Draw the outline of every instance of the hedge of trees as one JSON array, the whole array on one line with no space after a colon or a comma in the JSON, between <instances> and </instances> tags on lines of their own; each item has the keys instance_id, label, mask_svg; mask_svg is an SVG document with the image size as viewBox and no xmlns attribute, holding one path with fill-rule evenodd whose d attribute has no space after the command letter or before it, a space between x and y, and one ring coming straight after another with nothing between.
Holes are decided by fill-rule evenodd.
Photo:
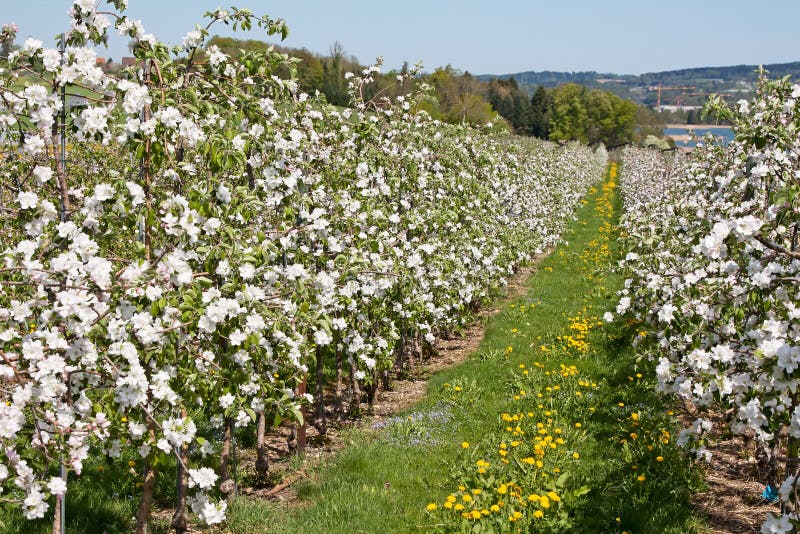
<instances>
[{"instance_id":1,"label":"hedge of trees","mask_svg":"<svg viewBox=\"0 0 800 534\"><path fill-rule=\"evenodd\" d=\"M416 81L430 84L434 90L430 98L419 104L434 118L451 123L481 125L493 123L519 134L557 141L575 140L591 144L603 143L608 146L617 146L641 140L648 134L660 135L660 126L653 127L653 114L632 102L605 91L570 83L549 89L539 86L532 96L513 79L495 79L484 81L471 74L448 65L418 76ZM349 105L345 73L360 72L364 68L355 57L347 55L340 43L335 43L327 55L316 54L305 49L274 47L276 51L296 59L290 65L295 71L300 88L310 94L321 93L329 103L340 106ZM396 84L397 77L406 75L410 69L406 63L398 70L392 70L377 76L366 97L387 93L392 96L409 92L413 84ZM231 56L266 49L271 45L262 41L215 36L208 42ZM641 126L647 126L647 131L640 137ZM284 66L284 75L289 75L289 66Z\"/></svg>"}]
</instances>

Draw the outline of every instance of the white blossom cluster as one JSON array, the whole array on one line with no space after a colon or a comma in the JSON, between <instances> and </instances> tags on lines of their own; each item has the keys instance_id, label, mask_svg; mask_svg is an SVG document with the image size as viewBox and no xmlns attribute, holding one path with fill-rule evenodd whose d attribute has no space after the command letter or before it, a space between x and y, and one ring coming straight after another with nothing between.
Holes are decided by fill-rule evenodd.
<instances>
[{"instance_id":1,"label":"white blossom cluster","mask_svg":"<svg viewBox=\"0 0 800 534\"><path fill-rule=\"evenodd\" d=\"M270 69L288 60L271 51L256 70L213 47L199 53L208 31L193 29L173 51L120 12L113 25L132 40L134 53L149 61L118 78L97 69L93 52L83 44L101 40L111 24L92 1L76 0L71 13L73 28L65 55L29 41L0 68L0 236L0 489L31 518L44 517L52 497L66 493L67 481L53 475L61 463L75 479L89 460L133 451L146 464L189 446L188 485L194 492L188 506L209 524L222 522L227 504L215 497L218 475L208 467L216 450L195 419L247 429L261 411L299 420L301 404L309 400L293 392L313 364L317 350L336 352L349 362L355 379L369 381L394 364L397 343L404 336L427 340L464 324L472 306L492 293L516 267L555 243L587 187L599 178L606 163L606 151L498 138L493 134L440 123L414 111L416 94L370 104L358 100L359 89L379 71L375 67L351 78L355 107L341 111L298 91L296 82L277 78ZM77 85L98 93L85 107L69 110L68 165L60 164L58 138L51 135L61 108L60 87ZM252 17L247 11L209 13L213 21ZM269 33L284 31L283 21L257 19ZM22 70L39 75L42 83L17 83ZM172 60L186 54L206 54L196 62Z\"/></svg>"},{"instance_id":2,"label":"white blossom cluster","mask_svg":"<svg viewBox=\"0 0 800 534\"><path fill-rule=\"evenodd\" d=\"M720 114L733 122L736 138L727 148L708 144L686 159L631 149L624 153L621 189L626 207L622 223L628 253L621 265L629 277L617 310L643 322L649 334L646 340L639 340L639 350L656 361L659 389L679 395L704 411L721 407L731 414L730 430L751 436L775 451L795 451L800 432L800 403L796 394L800 380L800 141L797 128L800 123L800 85L761 79L756 98L731 110L713 103ZM700 419L677 440L702 456L708 456L702 436L713 427L709 419ZM791 505L783 517L769 516L764 532L785 532L797 518ZM794 501L796 479L793 467L780 493L785 502Z\"/></svg>"}]
</instances>

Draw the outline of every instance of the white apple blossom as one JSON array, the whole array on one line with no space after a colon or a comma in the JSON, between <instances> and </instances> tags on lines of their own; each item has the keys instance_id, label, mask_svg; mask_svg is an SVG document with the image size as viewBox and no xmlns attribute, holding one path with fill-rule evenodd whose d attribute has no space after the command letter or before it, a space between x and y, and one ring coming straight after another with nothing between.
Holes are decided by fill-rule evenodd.
<instances>
[{"instance_id":1,"label":"white apple blossom","mask_svg":"<svg viewBox=\"0 0 800 534\"><path fill-rule=\"evenodd\" d=\"M223 500L215 503L208 500L206 494L201 494L191 500L191 507L193 512L203 521L209 525L219 524L225 520L225 513L227 509L227 502Z\"/></svg>"},{"instance_id":2,"label":"white apple blossom","mask_svg":"<svg viewBox=\"0 0 800 534\"><path fill-rule=\"evenodd\" d=\"M32 38L27 38L22 46L22 51L28 53L34 52L43 47L43 42L40 40Z\"/></svg>"},{"instance_id":3,"label":"white apple blossom","mask_svg":"<svg viewBox=\"0 0 800 534\"><path fill-rule=\"evenodd\" d=\"M227 393L219 398L219 404L221 408L226 409L232 406L235 400L235 398L231 393Z\"/></svg>"},{"instance_id":4,"label":"white apple blossom","mask_svg":"<svg viewBox=\"0 0 800 534\"><path fill-rule=\"evenodd\" d=\"M189 469L189 487L192 488L197 487L202 490L207 490L213 488L219 476L212 469L206 467L198 469Z\"/></svg>"},{"instance_id":5,"label":"white apple blossom","mask_svg":"<svg viewBox=\"0 0 800 534\"><path fill-rule=\"evenodd\" d=\"M40 154L45 147L45 143L42 137L38 135L34 134L26 138L24 144L24 150L29 154L34 156Z\"/></svg>"},{"instance_id":6,"label":"white apple blossom","mask_svg":"<svg viewBox=\"0 0 800 534\"><path fill-rule=\"evenodd\" d=\"M202 34L197 28L187 33L183 38L182 43L185 48L193 48L199 46L202 42Z\"/></svg>"},{"instance_id":7,"label":"white apple blossom","mask_svg":"<svg viewBox=\"0 0 800 534\"><path fill-rule=\"evenodd\" d=\"M23 191L18 194L17 199L19 204L22 209L35 209L38 205L39 200L37 194L31 191Z\"/></svg>"},{"instance_id":8,"label":"white apple blossom","mask_svg":"<svg viewBox=\"0 0 800 534\"><path fill-rule=\"evenodd\" d=\"M49 504L46 502L44 494L35 486L28 490L27 495L23 502L23 509L26 519L38 519L43 517L49 508Z\"/></svg>"}]
</instances>

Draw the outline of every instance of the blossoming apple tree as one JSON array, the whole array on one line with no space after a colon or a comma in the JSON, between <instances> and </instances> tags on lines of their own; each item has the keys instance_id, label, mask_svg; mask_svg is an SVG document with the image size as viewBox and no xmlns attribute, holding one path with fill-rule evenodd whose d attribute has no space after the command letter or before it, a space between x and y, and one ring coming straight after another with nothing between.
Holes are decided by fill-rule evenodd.
<instances>
[{"instance_id":1,"label":"blossoming apple tree","mask_svg":"<svg viewBox=\"0 0 800 534\"><path fill-rule=\"evenodd\" d=\"M575 145L563 147L514 140L435 121L416 109L417 91L393 100L359 98L380 67L350 75L352 106L341 111L298 91L296 82L274 75L295 61L272 50L233 58L204 43L213 25L263 29L266 34L286 37L286 23L236 8L206 13L207 23L188 31L181 46L168 46L125 14L126 0L75 0L70 12L71 26L57 49L31 38L0 62L0 207L2 246L0 277L0 481L4 494L30 519L59 514L70 481L81 475L87 460L135 452L143 469L137 531L146 532L159 467L168 456L176 459L179 473L173 528L185 532L189 508L208 524L221 523L235 487L231 470L233 435L257 428L260 471L268 466L263 439L266 422L303 421L306 404L317 402L317 422L324 421L326 397L322 370L333 365L337 377L335 401L341 405L345 372L350 400L359 403L362 385L372 389L391 367L410 365L410 344L428 343L463 324L473 306L499 286L518 265L553 244L586 188L601 175L607 154ZM130 39L138 65L115 77L98 68L92 46L104 43L112 28ZM17 29L6 25L0 39L13 41ZM302 390L310 376L317 385L313 395Z\"/></svg>"},{"instance_id":2,"label":"blossoming apple tree","mask_svg":"<svg viewBox=\"0 0 800 534\"><path fill-rule=\"evenodd\" d=\"M646 324L651 334L639 343L641 352L659 362L656 369L660 389L685 399L698 413L694 424L678 438L702 457L709 454L703 437L713 426L711 411L722 411L724 418L714 418L735 432L753 437L761 444L771 472L765 483L776 488L785 505L783 517L770 516L763 529L769 532L784 532L796 525L798 439L800 435L800 405L797 394L800 353L800 316L798 284L800 269L800 202L800 144L797 132L800 86L785 79L769 81L762 76L755 99L731 109L717 101L710 104L720 117L731 120L737 138L726 147L708 144L686 161L631 149L624 154L622 189L627 210L622 223L629 252L623 264L629 276L618 310ZM785 482L778 480L777 460L785 461Z\"/></svg>"}]
</instances>

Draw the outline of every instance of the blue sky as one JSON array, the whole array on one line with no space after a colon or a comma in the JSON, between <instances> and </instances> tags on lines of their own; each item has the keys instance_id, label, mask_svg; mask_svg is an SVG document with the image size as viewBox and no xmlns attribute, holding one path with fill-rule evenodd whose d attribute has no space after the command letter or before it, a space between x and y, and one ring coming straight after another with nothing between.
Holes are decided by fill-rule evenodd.
<instances>
[{"instance_id":1,"label":"blue sky","mask_svg":"<svg viewBox=\"0 0 800 534\"><path fill-rule=\"evenodd\" d=\"M348 53L367 63L382 55L388 68L397 67L406 60L413 64L421 60L427 70L446 64L478 74L502 74L529 70L592 71L632 74L690 67L789 62L800 60L800 34L796 28L800 15L800 0L671 0L660 2L645 0L504 0L486 1L402 0L391 2L376 0L216 0L129 0L128 14L143 21L146 30L171 43L177 43L199 21L204 11L233 4L287 20L291 33L285 44L324 53L338 40ZM50 42L53 35L65 30L70 0L0 0L0 22L16 22L20 27L20 41L32 36ZM118 59L127 53L126 41L117 37L101 55ZM262 35L253 32L240 35L259 39Z\"/></svg>"}]
</instances>

